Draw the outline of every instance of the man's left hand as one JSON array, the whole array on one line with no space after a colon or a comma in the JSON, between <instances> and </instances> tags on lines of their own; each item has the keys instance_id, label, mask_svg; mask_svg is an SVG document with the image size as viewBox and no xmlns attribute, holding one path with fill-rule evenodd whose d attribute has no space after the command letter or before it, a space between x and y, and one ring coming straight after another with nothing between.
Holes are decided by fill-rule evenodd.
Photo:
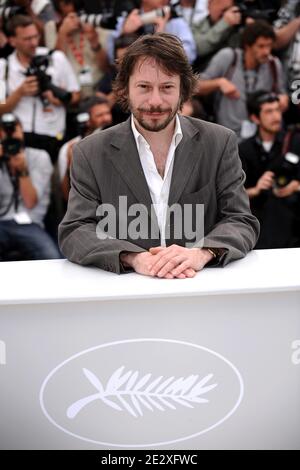
<instances>
[{"instance_id":1,"label":"man's left hand","mask_svg":"<svg viewBox=\"0 0 300 470\"><path fill-rule=\"evenodd\" d=\"M19 172L22 172L27 169L25 154L23 150L16 155L10 158L8 163L10 171L13 174L11 175L15 175Z\"/></svg>"},{"instance_id":2,"label":"man's left hand","mask_svg":"<svg viewBox=\"0 0 300 470\"><path fill-rule=\"evenodd\" d=\"M51 104L55 106L59 107L63 106L62 102L57 98L56 98L51 90L48 90L44 92L43 95L49 102ZM50 110L51 112L51 109Z\"/></svg>"},{"instance_id":3,"label":"man's left hand","mask_svg":"<svg viewBox=\"0 0 300 470\"><path fill-rule=\"evenodd\" d=\"M180 275L188 269L192 269L195 273L203 269L206 264L213 258L213 255L205 249L195 248L186 248L175 244L169 247L160 247L152 248L149 250L151 254L155 255L154 262L149 268L151 275L163 278L169 273L176 277Z\"/></svg>"},{"instance_id":4,"label":"man's left hand","mask_svg":"<svg viewBox=\"0 0 300 470\"><path fill-rule=\"evenodd\" d=\"M289 183L289 184L282 188L274 188L273 191L274 195L279 198L284 198L290 196L296 192L300 191L299 190L300 185L300 181L294 180Z\"/></svg>"}]
</instances>

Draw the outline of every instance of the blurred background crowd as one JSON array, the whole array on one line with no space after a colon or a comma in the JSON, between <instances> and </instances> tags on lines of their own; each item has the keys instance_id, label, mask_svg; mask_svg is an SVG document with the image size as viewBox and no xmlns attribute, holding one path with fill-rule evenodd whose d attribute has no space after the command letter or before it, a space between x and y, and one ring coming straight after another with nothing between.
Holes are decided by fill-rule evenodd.
<instances>
[{"instance_id":1,"label":"blurred background crowd","mask_svg":"<svg viewBox=\"0 0 300 470\"><path fill-rule=\"evenodd\" d=\"M217 123L234 130L239 141L240 157L246 176L245 187L249 196L252 210L261 223L261 233L256 249L300 247L300 1L296 0L174 0L0 0L0 261L43 259L53 259L61 257L57 244L57 227L65 212L70 186L69 175L73 146L84 137L126 120L129 116L116 101L112 84L118 70L118 63L128 48L140 35L161 32L173 33L181 40L190 64L199 77L194 97L182 107L181 114Z\"/></svg>"}]
</instances>

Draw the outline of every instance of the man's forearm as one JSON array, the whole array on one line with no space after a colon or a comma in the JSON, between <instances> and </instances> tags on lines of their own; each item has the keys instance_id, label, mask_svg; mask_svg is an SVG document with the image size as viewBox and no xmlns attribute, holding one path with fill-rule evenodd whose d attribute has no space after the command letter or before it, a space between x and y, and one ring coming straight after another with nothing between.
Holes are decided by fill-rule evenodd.
<instances>
[{"instance_id":1,"label":"man's forearm","mask_svg":"<svg viewBox=\"0 0 300 470\"><path fill-rule=\"evenodd\" d=\"M276 36L275 46L274 44L275 49L279 49L284 48L289 45L289 44L293 39L300 28L300 19L299 17L293 20L285 26L279 29L275 30Z\"/></svg>"},{"instance_id":2,"label":"man's forearm","mask_svg":"<svg viewBox=\"0 0 300 470\"><path fill-rule=\"evenodd\" d=\"M19 178L19 182L20 194L27 209L33 209L36 205L38 202L38 198L36 190L33 185L29 174L26 176L20 176Z\"/></svg>"},{"instance_id":3,"label":"man's forearm","mask_svg":"<svg viewBox=\"0 0 300 470\"><path fill-rule=\"evenodd\" d=\"M198 81L197 88L197 94L204 96L208 95L212 93L220 90L221 82L222 78L215 78L217 79L206 80L201 79Z\"/></svg>"},{"instance_id":4,"label":"man's forearm","mask_svg":"<svg viewBox=\"0 0 300 470\"><path fill-rule=\"evenodd\" d=\"M66 52L67 39L67 35L59 30L57 35L57 39L56 44L54 49L61 50L59 51Z\"/></svg>"},{"instance_id":5,"label":"man's forearm","mask_svg":"<svg viewBox=\"0 0 300 470\"><path fill-rule=\"evenodd\" d=\"M252 199L258 196L260 193L259 189L255 188L257 187L253 187L251 188L247 188L246 191L250 199Z\"/></svg>"},{"instance_id":6,"label":"man's forearm","mask_svg":"<svg viewBox=\"0 0 300 470\"><path fill-rule=\"evenodd\" d=\"M0 115L12 112L18 104L19 102L22 98L22 94L20 89L18 87L10 96L6 98L6 102L4 104L0 104Z\"/></svg>"},{"instance_id":7,"label":"man's forearm","mask_svg":"<svg viewBox=\"0 0 300 470\"><path fill-rule=\"evenodd\" d=\"M229 34L232 29L229 24L222 19L207 31L202 33L197 31L196 25L193 29L196 45L197 43L197 50L198 56L203 58L212 53L216 51L221 44L221 43Z\"/></svg>"}]
</instances>

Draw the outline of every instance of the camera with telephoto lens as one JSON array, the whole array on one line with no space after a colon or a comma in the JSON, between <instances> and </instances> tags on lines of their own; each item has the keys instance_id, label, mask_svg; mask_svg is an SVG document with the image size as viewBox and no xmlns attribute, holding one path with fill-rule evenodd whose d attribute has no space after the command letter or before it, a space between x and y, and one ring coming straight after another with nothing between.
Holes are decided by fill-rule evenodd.
<instances>
[{"instance_id":1,"label":"camera with telephoto lens","mask_svg":"<svg viewBox=\"0 0 300 470\"><path fill-rule=\"evenodd\" d=\"M264 20L271 23L276 19L277 9L273 9L259 8L259 3L257 6L255 1L251 0L236 0L235 4L240 10L242 16L242 20L241 24L245 26L246 19L251 18L254 20Z\"/></svg>"},{"instance_id":2,"label":"camera with telephoto lens","mask_svg":"<svg viewBox=\"0 0 300 470\"><path fill-rule=\"evenodd\" d=\"M116 1L112 0L107 1L103 0L97 0L97 3L87 2L81 2L80 7L81 7L78 15L81 23L87 23L95 27L101 27L105 29L115 29L119 17L126 16L135 8L139 7L140 2L136 0L120 0Z\"/></svg>"},{"instance_id":3,"label":"camera with telephoto lens","mask_svg":"<svg viewBox=\"0 0 300 470\"><path fill-rule=\"evenodd\" d=\"M177 18L182 16L181 11L180 1L171 1L169 5L156 9L146 13L141 13L140 17L144 25L150 24L154 23L156 18L163 18L168 15L170 14L170 19Z\"/></svg>"},{"instance_id":4,"label":"camera with telephoto lens","mask_svg":"<svg viewBox=\"0 0 300 470\"><path fill-rule=\"evenodd\" d=\"M4 131L6 133L6 137L1 141L3 155L0 159L0 162L7 162L11 158L17 155L24 148L24 144L22 140L12 137L16 129L17 123L18 122L15 117L12 113L7 113L2 115L1 120L1 127Z\"/></svg>"},{"instance_id":5,"label":"camera with telephoto lens","mask_svg":"<svg viewBox=\"0 0 300 470\"><path fill-rule=\"evenodd\" d=\"M90 117L89 113L85 112L82 112L77 115L75 119L76 120L76 124L77 134L82 138L86 137L89 131L89 123Z\"/></svg>"},{"instance_id":6,"label":"camera with telephoto lens","mask_svg":"<svg viewBox=\"0 0 300 470\"><path fill-rule=\"evenodd\" d=\"M284 155L283 160L279 166L274 170L274 175L275 173L274 179L275 187L282 188L286 186L293 180L298 178L298 172L300 157L294 153L288 152Z\"/></svg>"},{"instance_id":7,"label":"camera with telephoto lens","mask_svg":"<svg viewBox=\"0 0 300 470\"><path fill-rule=\"evenodd\" d=\"M50 63L51 55L54 51L52 51L47 55L40 55L34 56L32 60L30 65L27 70L24 74L27 77L34 76L37 78L39 86L39 95L43 103L44 108L48 107L49 103L47 99L41 95L46 91L52 91L53 95L58 99L64 104L66 105L70 103L72 97L71 93L53 84L51 76L46 73Z\"/></svg>"},{"instance_id":8,"label":"camera with telephoto lens","mask_svg":"<svg viewBox=\"0 0 300 470\"><path fill-rule=\"evenodd\" d=\"M25 12L23 8L19 6L10 6L5 4L1 6L0 7L0 19L4 20L8 20L16 15L20 14L24 14Z\"/></svg>"}]
</instances>

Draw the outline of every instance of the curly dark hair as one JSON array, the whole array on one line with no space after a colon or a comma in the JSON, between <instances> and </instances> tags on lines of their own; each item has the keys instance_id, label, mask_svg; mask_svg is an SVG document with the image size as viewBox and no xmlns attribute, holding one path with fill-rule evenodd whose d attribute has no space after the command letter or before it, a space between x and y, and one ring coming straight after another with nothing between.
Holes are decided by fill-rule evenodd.
<instances>
[{"instance_id":1,"label":"curly dark hair","mask_svg":"<svg viewBox=\"0 0 300 470\"><path fill-rule=\"evenodd\" d=\"M247 25L242 34L242 45L244 49L247 46L253 46L257 40L261 37L274 40L275 42L276 36L273 26L267 22L263 20L258 20L253 23Z\"/></svg>"},{"instance_id":2,"label":"curly dark hair","mask_svg":"<svg viewBox=\"0 0 300 470\"><path fill-rule=\"evenodd\" d=\"M128 88L130 76L131 76L137 63L142 59L152 58L163 71L169 74L180 76L181 96L180 105L182 106L184 102L191 98L196 87L197 79L188 60L180 40L176 36L166 33L158 33L140 36L134 43L129 46L124 56L119 63L119 70L115 81L113 87L115 93L118 101L125 111L129 110Z\"/></svg>"}]
</instances>

